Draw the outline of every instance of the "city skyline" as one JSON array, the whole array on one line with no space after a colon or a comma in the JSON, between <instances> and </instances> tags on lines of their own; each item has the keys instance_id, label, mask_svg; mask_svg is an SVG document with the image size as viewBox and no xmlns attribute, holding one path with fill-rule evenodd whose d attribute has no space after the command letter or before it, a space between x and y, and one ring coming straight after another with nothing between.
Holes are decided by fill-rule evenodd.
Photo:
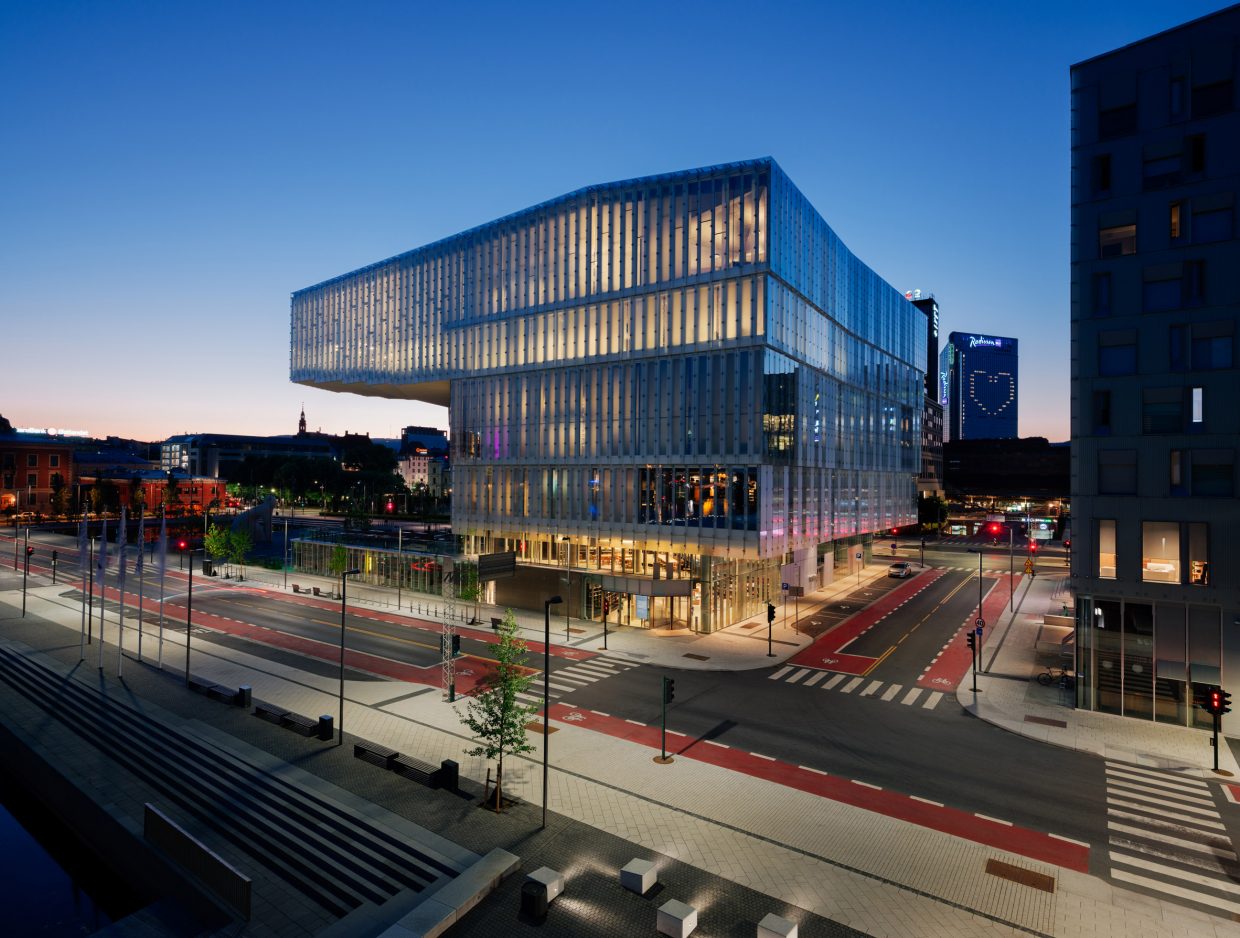
<instances>
[{"instance_id":1,"label":"city skyline","mask_svg":"<svg viewBox=\"0 0 1240 938\"><path fill-rule=\"evenodd\" d=\"M654 7L634 6L622 25L602 11L560 7L415 11L379 3L367 18L326 5L154 9L132 4L67 9L15 4L0 12L4 34L15 36L0 72L14 93L4 105L11 134L0 191L11 223L0 236L4 320L14 349L0 382L0 412L17 426L58 427L151 440L186 432L293 433L303 401L311 429L395 438L406 424L448 425L446 408L312 390L288 381L289 294L329 277L590 184L768 155L781 162L857 256L899 289L935 293L942 309L941 336L953 331L1011 335L1022 342L1020 434L1068 439L1068 66L1220 8L1214 3L1105 3L1083 9L1055 3L1028 14L957 3L935 13L894 3L867 10L779 8L763 15L762 29L737 29L746 7L712 7L712 18L651 32ZM331 67L306 52L332 45Z\"/></svg>"}]
</instances>

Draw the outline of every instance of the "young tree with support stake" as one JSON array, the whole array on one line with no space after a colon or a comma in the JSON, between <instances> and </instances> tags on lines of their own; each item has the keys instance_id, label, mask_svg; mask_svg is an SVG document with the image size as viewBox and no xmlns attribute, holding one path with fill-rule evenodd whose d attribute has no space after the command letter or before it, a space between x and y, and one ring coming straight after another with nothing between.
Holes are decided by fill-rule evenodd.
<instances>
[{"instance_id":1,"label":"young tree with support stake","mask_svg":"<svg viewBox=\"0 0 1240 938\"><path fill-rule=\"evenodd\" d=\"M534 678L534 673L526 670L521 664L527 649L526 642L518 637L516 621L512 611L508 609L499 628L497 641L487 646L496 663L494 671L482 680L483 690L469 700L464 713L457 711L463 723L479 741L479 745L467 751L468 755L496 760L495 809L498 814L502 811L502 784L504 756L528 753L536 748L527 741L526 724L538 710L538 706L521 704L517 695L526 691Z\"/></svg>"}]
</instances>

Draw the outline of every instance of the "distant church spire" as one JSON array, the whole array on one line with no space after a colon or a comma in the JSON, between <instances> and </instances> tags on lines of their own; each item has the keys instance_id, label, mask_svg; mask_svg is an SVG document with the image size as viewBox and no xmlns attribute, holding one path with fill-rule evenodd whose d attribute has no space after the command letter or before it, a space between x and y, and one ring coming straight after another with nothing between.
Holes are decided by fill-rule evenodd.
<instances>
[{"instance_id":1,"label":"distant church spire","mask_svg":"<svg viewBox=\"0 0 1240 938\"><path fill-rule=\"evenodd\" d=\"M307 426L304 408L304 402L302 405L298 427L298 435L305 435L307 431Z\"/></svg>"}]
</instances>

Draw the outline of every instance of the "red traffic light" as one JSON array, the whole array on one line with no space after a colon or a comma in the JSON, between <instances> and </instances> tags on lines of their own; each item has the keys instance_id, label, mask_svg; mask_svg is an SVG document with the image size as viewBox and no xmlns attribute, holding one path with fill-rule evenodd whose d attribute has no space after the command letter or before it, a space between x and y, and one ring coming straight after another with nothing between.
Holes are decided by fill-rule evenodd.
<instances>
[{"instance_id":1,"label":"red traffic light","mask_svg":"<svg viewBox=\"0 0 1240 938\"><path fill-rule=\"evenodd\" d=\"M1038 545L1037 545L1036 541L1031 541L1029 547L1030 553L1036 553L1038 549Z\"/></svg>"},{"instance_id":2,"label":"red traffic light","mask_svg":"<svg viewBox=\"0 0 1240 938\"><path fill-rule=\"evenodd\" d=\"M34 552L34 548L30 546L26 546L26 555L31 556Z\"/></svg>"},{"instance_id":3,"label":"red traffic light","mask_svg":"<svg viewBox=\"0 0 1240 938\"><path fill-rule=\"evenodd\" d=\"M994 534L998 534L1000 532L1001 528L1000 524L996 523L991 523L989 526L990 533Z\"/></svg>"},{"instance_id":4,"label":"red traffic light","mask_svg":"<svg viewBox=\"0 0 1240 938\"><path fill-rule=\"evenodd\" d=\"M386 509L389 513L394 511L394 502L390 500L386 504Z\"/></svg>"},{"instance_id":5,"label":"red traffic light","mask_svg":"<svg viewBox=\"0 0 1240 938\"><path fill-rule=\"evenodd\" d=\"M186 550L188 546L188 541L182 539L178 541L178 549L182 551Z\"/></svg>"}]
</instances>

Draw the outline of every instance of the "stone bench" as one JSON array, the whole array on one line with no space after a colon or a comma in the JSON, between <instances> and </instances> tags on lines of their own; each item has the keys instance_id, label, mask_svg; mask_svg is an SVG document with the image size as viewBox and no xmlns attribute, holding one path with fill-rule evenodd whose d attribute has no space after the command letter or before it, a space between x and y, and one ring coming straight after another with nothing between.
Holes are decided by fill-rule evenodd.
<instances>
[{"instance_id":1,"label":"stone bench","mask_svg":"<svg viewBox=\"0 0 1240 938\"><path fill-rule=\"evenodd\" d=\"M757 938L798 938L798 928L797 924L773 913L768 913L757 925Z\"/></svg>"},{"instance_id":2,"label":"stone bench","mask_svg":"<svg viewBox=\"0 0 1240 938\"><path fill-rule=\"evenodd\" d=\"M657 876L655 865L652 861L635 858L620 869L620 880L622 887L643 896L657 883Z\"/></svg>"},{"instance_id":3,"label":"stone bench","mask_svg":"<svg viewBox=\"0 0 1240 938\"><path fill-rule=\"evenodd\" d=\"M319 735L320 721L292 712L288 712L280 724L303 736L307 737Z\"/></svg>"},{"instance_id":4,"label":"stone bench","mask_svg":"<svg viewBox=\"0 0 1240 938\"><path fill-rule=\"evenodd\" d=\"M255 703L254 716L276 725L281 725L284 719L289 713L289 711L276 705L259 701L261 702Z\"/></svg>"},{"instance_id":5,"label":"stone bench","mask_svg":"<svg viewBox=\"0 0 1240 938\"><path fill-rule=\"evenodd\" d=\"M400 754L396 751L378 744L363 740L354 744L354 756L370 763L386 769L392 769L394 761Z\"/></svg>"},{"instance_id":6,"label":"stone bench","mask_svg":"<svg viewBox=\"0 0 1240 938\"><path fill-rule=\"evenodd\" d=\"M698 910L679 900L670 900L658 909L657 914L656 928L658 933L676 938L687 938L697 926Z\"/></svg>"},{"instance_id":7,"label":"stone bench","mask_svg":"<svg viewBox=\"0 0 1240 938\"><path fill-rule=\"evenodd\" d=\"M526 875L526 883L537 883L545 890L546 902L550 903L564 891L564 874L545 866Z\"/></svg>"}]
</instances>

